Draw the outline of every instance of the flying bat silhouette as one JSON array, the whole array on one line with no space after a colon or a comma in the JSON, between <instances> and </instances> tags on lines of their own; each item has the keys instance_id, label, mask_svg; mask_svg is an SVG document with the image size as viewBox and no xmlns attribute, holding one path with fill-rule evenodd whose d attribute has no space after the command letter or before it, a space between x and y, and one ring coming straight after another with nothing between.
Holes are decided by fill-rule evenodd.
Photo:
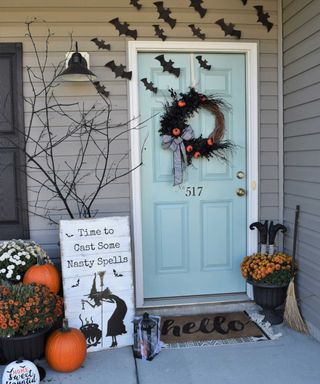
<instances>
[{"instance_id":1,"label":"flying bat silhouette","mask_svg":"<svg viewBox=\"0 0 320 384\"><path fill-rule=\"evenodd\" d=\"M118 274L114 268L113 270L114 276L117 277L123 277L123 274Z\"/></svg>"},{"instance_id":2,"label":"flying bat silhouette","mask_svg":"<svg viewBox=\"0 0 320 384\"><path fill-rule=\"evenodd\" d=\"M76 284L72 285L71 288L78 287L80 282L80 280L78 277Z\"/></svg>"},{"instance_id":3,"label":"flying bat silhouette","mask_svg":"<svg viewBox=\"0 0 320 384\"><path fill-rule=\"evenodd\" d=\"M105 44L105 41L104 40L100 40L96 37L90 40L95 43L95 44L99 49L103 49L110 50L111 47L110 44Z\"/></svg>"},{"instance_id":4,"label":"flying bat silhouette","mask_svg":"<svg viewBox=\"0 0 320 384\"><path fill-rule=\"evenodd\" d=\"M172 60L166 61L163 54L158 56L154 58L159 61L163 69L163 72L167 71L168 72L175 75L177 77L179 77L180 73L180 68L174 68L173 66L174 62Z\"/></svg>"},{"instance_id":5,"label":"flying bat silhouette","mask_svg":"<svg viewBox=\"0 0 320 384\"><path fill-rule=\"evenodd\" d=\"M139 10L143 7L141 6L143 5L139 4L139 0L131 0L130 3L132 5L138 10Z\"/></svg>"},{"instance_id":6,"label":"flying bat silhouette","mask_svg":"<svg viewBox=\"0 0 320 384\"><path fill-rule=\"evenodd\" d=\"M107 91L106 90L104 85L101 85L99 81L97 81L93 82L93 83L98 93L106 97L109 97L109 92Z\"/></svg>"},{"instance_id":7,"label":"flying bat silhouette","mask_svg":"<svg viewBox=\"0 0 320 384\"><path fill-rule=\"evenodd\" d=\"M204 40L205 40L206 35L204 34L206 33L201 33L201 29L197 27L193 24L189 24L191 25L188 25L192 31L194 36L196 36L201 39Z\"/></svg>"},{"instance_id":8,"label":"flying bat silhouette","mask_svg":"<svg viewBox=\"0 0 320 384\"><path fill-rule=\"evenodd\" d=\"M155 35L162 39L162 41L164 41L168 38L167 37L164 33L164 30L158 25L153 25L155 31Z\"/></svg>"},{"instance_id":9,"label":"flying bat silhouette","mask_svg":"<svg viewBox=\"0 0 320 384\"><path fill-rule=\"evenodd\" d=\"M207 59L206 61L205 59L203 60L201 55L197 55L199 56L196 56L196 58L198 61L200 65L200 67L205 68L203 69L209 70L211 69L211 65L208 65Z\"/></svg>"},{"instance_id":10,"label":"flying bat silhouette","mask_svg":"<svg viewBox=\"0 0 320 384\"><path fill-rule=\"evenodd\" d=\"M117 65L115 64L114 60L111 61L105 64L105 67L107 67L111 69L115 74L116 79L118 77L119 77L131 80L132 76L132 71L125 71L126 66L122 65L123 64Z\"/></svg>"},{"instance_id":11,"label":"flying bat silhouette","mask_svg":"<svg viewBox=\"0 0 320 384\"><path fill-rule=\"evenodd\" d=\"M131 37L136 40L138 35L136 30L129 29L129 25L127 22L121 23L119 19L120 18L115 18L109 21L109 22L115 26L115 27L119 32L119 36L122 35L130 36Z\"/></svg>"},{"instance_id":12,"label":"flying bat silhouette","mask_svg":"<svg viewBox=\"0 0 320 384\"><path fill-rule=\"evenodd\" d=\"M189 7L193 7L199 14L202 19L205 15L207 11L208 10L204 8L200 5L203 3L203 0L190 0L190 4Z\"/></svg>"},{"instance_id":13,"label":"flying bat silhouette","mask_svg":"<svg viewBox=\"0 0 320 384\"><path fill-rule=\"evenodd\" d=\"M269 13L263 11L263 6L254 6L254 7L256 10L258 18L257 22L261 22L262 24L262 25L266 26L268 32L272 29L273 25L274 24L267 19L270 17Z\"/></svg>"},{"instance_id":14,"label":"flying bat silhouette","mask_svg":"<svg viewBox=\"0 0 320 384\"><path fill-rule=\"evenodd\" d=\"M231 23L227 24L225 22L223 17L215 22L215 24L219 25L224 32L225 32L225 36L227 35L236 36L239 40L241 37L241 31L239 30L235 30L234 27L236 25Z\"/></svg>"},{"instance_id":15,"label":"flying bat silhouette","mask_svg":"<svg viewBox=\"0 0 320 384\"><path fill-rule=\"evenodd\" d=\"M75 235L66 233L66 236L69 238L74 236Z\"/></svg>"},{"instance_id":16,"label":"flying bat silhouette","mask_svg":"<svg viewBox=\"0 0 320 384\"><path fill-rule=\"evenodd\" d=\"M152 92L156 94L158 90L158 89L156 86L155 88L152 81L148 82L147 78L143 78L142 80L141 78L141 82L145 85L146 90L150 90Z\"/></svg>"},{"instance_id":17,"label":"flying bat silhouette","mask_svg":"<svg viewBox=\"0 0 320 384\"><path fill-rule=\"evenodd\" d=\"M159 15L158 19L162 19L169 24L172 29L175 27L176 23L176 19L171 18L170 16L171 12L169 8L164 8L163 3L163 1L158 1L153 3L157 8Z\"/></svg>"},{"instance_id":18,"label":"flying bat silhouette","mask_svg":"<svg viewBox=\"0 0 320 384\"><path fill-rule=\"evenodd\" d=\"M247 0L242 0L243 5L246 5L247 4Z\"/></svg>"}]
</instances>

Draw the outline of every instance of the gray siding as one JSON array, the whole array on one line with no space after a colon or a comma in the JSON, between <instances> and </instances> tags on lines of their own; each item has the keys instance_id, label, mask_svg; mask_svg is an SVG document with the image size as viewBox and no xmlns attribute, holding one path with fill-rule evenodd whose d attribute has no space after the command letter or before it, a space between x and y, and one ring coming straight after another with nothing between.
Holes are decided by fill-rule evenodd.
<instances>
[{"instance_id":1,"label":"gray siding","mask_svg":"<svg viewBox=\"0 0 320 384\"><path fill-rule=\"evenodd\" d=\"M188 24L195 23L201 27L209 40L229 41L231 37L224 37L224 32L213 22L220 18L225 18L226 22L233 22L242 32L242 41L259 41L259 60L260 150L260 219L279 220L278 125L278 81L277 54L278 50L277 39L278 34L277 23L278 0L263 0L262 5L270 14L270 19L275 25L269 33L257 20L256 12L250 1L245 7L240 0L206 0L203 5L209 9L206 17L201 19L189 5L189 1L179 0L166 0L164 5L172 10L172 17L177 18L177 26L172 30L159 19L152 0L142 0L143 8L139 11L129 5L129 0L93 0L89 1L79 0L75 4L74 0L2 0L0 6L0 41L22 41L24 48L24 66L34 66L35 62L30 43L25 36L26 29L24 24L25 20L35 17L46 20L51 29L55 34L51 46L51 61L56 62L62 59L69 46L69 33L73 31L74 39L78 41L81 50L90 52L90 61L92 70L111 93L111 97L115 111L114 115L115 121L125 121L127 117L127 90L125 81L114 78L112 72L103 67L106 62L113 59L125 63L126 59L126 39L118 33L108 21L115 17L128 22L132 28L137 28L140 39L156 39L152 25L158 23L164 28L169 40L197 40L190 31ZM130 212L129 179L120 181L105 192L98 201L99 214L126 213ZM31 237L45 246L53 256L58 256L58 235L57 228L48 225L43 219L30 214L30 223ZM92 99L96 91L88 85L64 85L62 92L68 102ZM111 52L99 51L89 39L97 36L111 43ZM35 24L33 30L39 43L44 41L47 25ZM31 90L25 75L24 91L26 95ZM35 195L30 188L29 195L30 204L34 203ZM121 154L122 144L115 147L115 156ZM25 110L26 120L31 109L26 106ZM94 168L94 162L88 165L88 169ZM57 127L62 122L57 120Z\"/></svg>"},{"instance_id":2,"label":"gray siding","mask_svg":"<svg viewBox=\"0 0 320 384\"><path fill-rule=\"evenodd\" d=\"M292 231L295 206L300 203L301 211L298 240L297 257L299 264L299 272L297 282L297 288L301 303L303 314L309 323L320 330L320 180L320 28L319 24L320 12L320 0L285 0L283 4L284 90L284 209L285 224L291 229L285 240L285 246L289 253L292 249Z\"/></svg>"}]
</instances>

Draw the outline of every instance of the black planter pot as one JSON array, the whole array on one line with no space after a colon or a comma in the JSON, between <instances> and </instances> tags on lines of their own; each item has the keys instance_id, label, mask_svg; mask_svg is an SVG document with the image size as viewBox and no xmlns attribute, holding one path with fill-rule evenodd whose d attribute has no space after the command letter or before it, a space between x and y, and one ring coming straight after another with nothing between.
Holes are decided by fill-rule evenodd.
<instances>
[{"instance_id":1,"label":"black planter pot","mask_svg":"<svg viewBox=\"0 0 320 384\"><path fill-rule=\"evenodd\" d=\"M24 359L33 361L33 360L41 358L44 354L44 350L45 346L46 336L49 330L50 329L45 328L25 336L11 337L0 337L0 364L6 364L10 362L21 358Z\"/></svg>"},{"instance_id":2,"label":"black planter pot","mask_svg":"<svg viewBox=\"0 0 320 384\"><path fill-rule=\"evenodd\" d=\"M278 308L283 305L286 299L287 290L288 284L280 286L249 282L253 287L253 291L254 301L263 308L261 313L265 316L265 320L273 324L279 324L283 322L283 310Z\"/></svg>"}]
</instances>

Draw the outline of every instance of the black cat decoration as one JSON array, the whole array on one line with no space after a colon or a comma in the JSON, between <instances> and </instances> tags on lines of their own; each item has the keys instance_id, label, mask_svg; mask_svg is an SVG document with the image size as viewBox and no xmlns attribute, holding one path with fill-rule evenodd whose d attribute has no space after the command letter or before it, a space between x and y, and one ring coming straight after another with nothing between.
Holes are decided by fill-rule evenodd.
<instances>
[{"instance_id":1,"label":"black cat decoration","mask_svg":"<svg viewBox=\"0 0 320 384\"><path fill-rule=\"evenodd\" d=\"M171 12L169 8L164 8L163 1L158 1L153 3L157 8L157 10L159 14L159 19L163 19L165 22L169 24L172 29L175 27L176 23L176 19L174 19L171 17L170 16Z\"/></svg>"},{"instance_id":2,"label":"black cat decoration","mask_svg":"<svg viewBox=\"0 0 320 384\"><path fill-rule=\"evenodd\" d=\"M256 10L258 18L257 22L261 22L267 29L268 32L272 29L273 25L274 24L267 19L270 17L269 13L265 12L264 13L263 6L259 6L254 6L254 7Z\"/></svg>"},{"instance_id":3,"label":"black cat decoration","mask_svg":"<svg viewBox=\"0 0 320 384\"><path fill-rule=\"evenodd\" d=\"M118 17L113 19L109 21L112 25L116 26L114 27L119 31L119 36L122 35L130 36L131 37L136 40L138 35L137 30L129 29L129 25L127 22L121 23Z\"/></svg>"},{"instance_id":4,"label":"black cat decoration","mask_svg":"<svg viewBox=\"0 0 320 384\"><path fill-rule=\"evenodd\" d=\"M111 61L105 64L105 68L106 67L110 68L115 75L116 78L119 77L126 79L131 80L132 76L132 71L125 71L126 66L122 65L123 64L117 65L115 64L114 60Z\"/></svg>"},{"instance_id":5,"label":"black cat decoration","mask_svg":"<svg viewBox=\"0 0 320 384\"><path fill-rule=\"evenodd\" d=\"M215 24L219 25L224 32L226 37L228 35L237 37L239 40L241 37L241 31L239 30L234 30L235 24L232 23L226 24L223 17L215 22Z\"/></svg>"},{"instance_id":6,"label":"black cat decoration","mask_svg":"<svg viewBox=\"0 0 320 384\"><path fill-rule=\"evenodd\" d=\"M203 40L205 40L206 35L204 34L206 33L202 33L200 28L196 27L194 24L190 24L189 26L193 33L193 35Z\"/></svg>"},{"instance_id":7,"label":"black cat decoration","mask_svg":"<svg viewBox=\"0 0 320 384\"><path fill-rule=\"evenodd\" d=\"M159 61L163 69L163 72L167 71L168 72L175 75L177 77L181 76L180 75L180 68L177 68L173 67L174 62L172 60L166 61L163 54L158 56L154 58Z\"/></svg>"},{"instance_id":8,"label":"black cat decoration","mask_svg":"<svg viewBox=\"0 0 320 384\"><path fill-rule=\"evenodd\" d=\"M141 78L141 82L145 85L146 90L150 90L152 92L156 94L158 90L158 89L156 86L155 88L152 81L148 82L147 78L143 78L142 80Z\"/></svg>"}]
</instances>

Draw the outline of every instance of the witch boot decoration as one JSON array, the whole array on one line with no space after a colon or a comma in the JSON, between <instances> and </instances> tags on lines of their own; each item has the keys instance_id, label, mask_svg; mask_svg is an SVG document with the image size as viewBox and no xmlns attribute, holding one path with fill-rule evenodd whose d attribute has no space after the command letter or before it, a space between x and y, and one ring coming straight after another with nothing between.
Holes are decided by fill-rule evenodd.
<instances>
[{"instance_id":1,"label":"witch boot decoration","mask_svg":"<svg viewBox=\"0 0 320 384\"><path fill-rule=\"evenodd\" d=\"M268 252L269 255L273 255L274 253L275 245L275 240L277 233L281 230L282 233L286 233L287 229L284 225L280 224L278 224L274 225L272 220L270 223L268 234L269 234L269 241L268 243L269 247Z\"/></svg>"}]
</instances>

